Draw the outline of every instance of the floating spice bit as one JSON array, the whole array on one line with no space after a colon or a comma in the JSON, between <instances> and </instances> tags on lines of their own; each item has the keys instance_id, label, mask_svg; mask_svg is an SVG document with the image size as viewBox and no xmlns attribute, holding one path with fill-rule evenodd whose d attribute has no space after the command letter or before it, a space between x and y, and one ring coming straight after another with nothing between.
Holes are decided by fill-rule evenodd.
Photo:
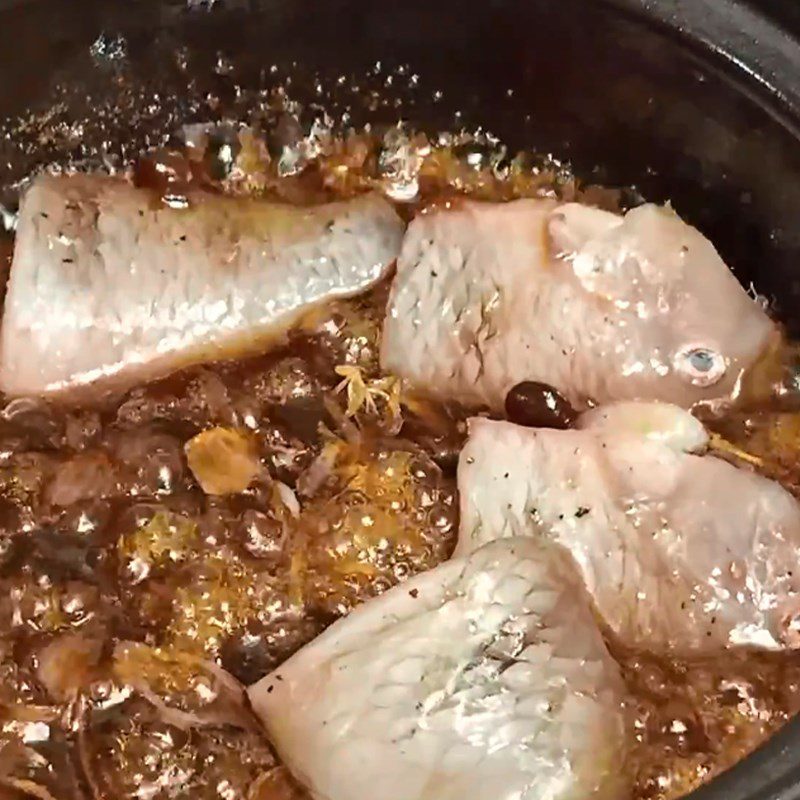
<instances>
[{"instance_id":1,"label":"floating spice bit","mask_svg":"<svg viewBox=\"0 0 800 800\"><path fill-rule=\"evenodd\" d=\"M402 422L401 409L401 383L396 377L388 376L366 381L359 366L340 365L336 367L336 373L344 378L335 389L339 391L346 390L348 402L347 417L353 417L362 411L369 416L377 418L383 426L397 432Z\"/></svg>"},{"instance_id":2,"label":"floating spice bit","mask_svg":"<svg viewBox=\"0 0 800 800\"><path fill-rule=\"evenodd\" d=\"M746 412L727 416L723 419L709 419L708 424L714 431L711 437L713 447L722 456L749 463L760 472L782 482L796 494L800 491L800 479L797 468L800 451L800 413L765 411L752 413Z\"/></svg>"},{"instance_id":3,"label":"floating spice bit","mask_svg":"<svg viewBox=\"0 0 800 800\"><path fill-rule=\"evenodd\" d=\"M730 457L735 460L743 461L755 467L759 467L763 466L763 459L757 456L751 454L730 442L718 434L712 433L709 438L709 441L711 450L722 457Z\"/></svg>"},{"instance_id":4,"label":"floating spice bit","mask_svg":"<svg viewBox=\"0 0 800 800\"><path fill-rule=\"evenodd\" d=\"M245 433L236 429L217 427L196 435L184 446L190 469L206 494L215 495L235 494L244 491L262 471L253 440Z\"/></svg>"}]
</instances>

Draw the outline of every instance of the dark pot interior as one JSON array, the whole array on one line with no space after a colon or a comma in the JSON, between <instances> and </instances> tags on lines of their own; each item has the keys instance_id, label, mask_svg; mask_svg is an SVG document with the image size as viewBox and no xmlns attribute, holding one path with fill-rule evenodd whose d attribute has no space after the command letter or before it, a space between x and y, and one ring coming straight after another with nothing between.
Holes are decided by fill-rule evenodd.
<instances>
[{"instance_id":1,"label":"dark pot interior","mask_svg":"<svg viewBox=\"0 0 800 800\"><path fill-rule=\"evenodd\" d=\"M13 184L39 165L78 159L129 158L181 122L241 114L245 103L234 88L265 88L290 81L291 96L306 103L318 102L336 116L347 111L352 122L408 120L413 126L433 130L483 126L514 149L533 148L570 161L581 178L612 185L634 185L648 200L671 200L679 211L711 237L742 281L771 298L779 314L795 334L800 333L798 258L800 254L800 146L797 140L800 106L800 48L792 33L800 31L800 11L774 0L759 8L727 0L492 0L471 4L453 0L376 3L362 0L232 0L211 5L183 0L71 0L0 3L0 192L8 200ZM694 796L699 800L786 800L800 796L800 723L795 722L749 759ZM105 52L89 51L103 33ZM32 114L31 123L22 129L18 119ZM115 58L115 47L124 47L125 58Z\"/></svg>"}]
</instances>

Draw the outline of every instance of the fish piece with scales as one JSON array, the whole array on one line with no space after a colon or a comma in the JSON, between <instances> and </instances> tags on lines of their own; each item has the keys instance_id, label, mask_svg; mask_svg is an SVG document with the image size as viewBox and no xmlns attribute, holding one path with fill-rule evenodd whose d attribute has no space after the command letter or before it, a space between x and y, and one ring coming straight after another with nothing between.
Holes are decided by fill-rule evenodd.
<instances>
[{"instance_id":1,"label":"fish piece with scales","mask_svg":"<svg viewBox=\"0 0 800 800\"><path fill-rule=\"evenodd\" d=\"M780 484L706 452L709 438L702 424L686 411L668 404L628 402L593 409L580 418L578 430L533 429L486 419L470 419L468 439L459 459L458 478L461 516L456 556L463 556L499 537L528 536L557 543L572 555L601 618L624 643L660 654L700 655L739 645L787 652L800 646L800 504Z\"/></svg>"},{"instance_id":2,"label":"fish piece with scales","mask_svg":"<svg viewBox=\"0 0 800 800\"><path fill-rule=\"evenodd\" d=\"M646 204L622 216L575 203L543 199L523 199L507 203L455 202L448 208L432 208L413 219L405 236L387 312L381 354L382 366L429 395L501 412L509 389L526 380L552 385L577 408L620 400L645 399L670 402L688 408L700 403L726 404L739 393L743 376L777 340L777 329L760 305L746 293L709 241L670 209Z\"/></svg>"},{"instance_id":3,"label":"fish piece with scales","mask_svg":"<svg viewBox=\"0 0 800 800\"><path fill-rule=\"evenodd\" d=\"M166 203L152 191L135 187L120 178L93 175L45 176L35 179L22 201L0 340L0 388L11 395L56 395L90 384L124 389L140 381L157 378L185 365L255 352L281 337L315 307L334 298L358 295L386 276L398 254L405 225L387 201L375 193L318 206L300 207L249 198L225 197L198 191Z\"/></svg>"},{"instance_id":4,"label":"fish piece with scales","mask_svg":"<svg viewBox=\"0 0 800 800\"><path fill-rule=\"evenodd\" d=\"M574 567L558 548L525 538L493 542L466 557L450 560L364 603L248 690L251 703L285 764L316 800L374 800L377 791L382 800L617 800L627 795L622 766L626 751L624 692L618 667L607 650Z\"/></svg>"}]
</instances>

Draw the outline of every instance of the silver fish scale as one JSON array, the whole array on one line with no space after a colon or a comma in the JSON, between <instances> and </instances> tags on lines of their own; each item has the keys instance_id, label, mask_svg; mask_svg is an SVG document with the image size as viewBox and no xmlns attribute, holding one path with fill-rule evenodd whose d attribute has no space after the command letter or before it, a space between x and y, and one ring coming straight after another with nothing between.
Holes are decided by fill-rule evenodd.
<instances>
[{"instance_id":1,"label":"silver fish scale","mask_svg":"<svg viewBox=\"0 0 800 800\"><path fill-rule=\"evenodd\" d=\"M738 283L709 241L670 211L647 204L621 216L583 206L546 200L525 199L504 203L459 202L451 209L432 209L412 220L404 240L386 316L381 355L382 367L409 381L415 388L439 398L501 410L508 390L521 381L538 381L554 386L576 406L622 399L654 398L689 407L700 401L726 401L736 390L741 373L752 365L776 331L774 324ZM712 380L700 380L685 357L697 349L718 366Z\"/></svg>"},{"instance_id":2,"label":"silver fish scale","mask_svg":"<svg viewBox=\"0 0 800 800\"><path fill-rule=\"evenodd\" d=\"M318 800L372 800L377 785L384 800L580 800L618 797L624 742L621 683L618 669L605 647L574 569L559 551L530 540L509 539L484 547L465 559L454 559L372 600L335 625L250 690L250 699L282 758Z\"/></svg>"},{"instance_id":3,"label":"silver fish scale","mask_svg":"<svg viewBox=\"0 0 800 800\"><path fill-rule=\"evenodd\" d=\"M628 403L623 418L592 429L562 431L525 428L505 422L474 419L459 464L460 528L456 556L463 556L497 538L527 536L560 544L571 554L600 615L623 641L658 652L693 653L741 645L777 650L799 648L800 592L800 505L780 484L711 456L684 452L681 445L634 431L651 406L691 418L688 413L670 406Z\"/></svg>"},{"instance_id":4,"label":"silver fish scale","mask_svg":"<svg viewBox=\"0 0 800 800\"><path fill-rule=\"evenodd\" d=\"M62 177L45 176L37 180L24 198L9 285L0 351L0 383L12 394L53 392L113 377L117 385L152 378L183 365L249 350L285 333L306 312L328 299L362 293L388 272L399 250L404 225L386 200L376 195L309 208L201 195L190 195L186 210L158 206L150 193L113 178L84 176Z\"/></svg>"}]
</instances>

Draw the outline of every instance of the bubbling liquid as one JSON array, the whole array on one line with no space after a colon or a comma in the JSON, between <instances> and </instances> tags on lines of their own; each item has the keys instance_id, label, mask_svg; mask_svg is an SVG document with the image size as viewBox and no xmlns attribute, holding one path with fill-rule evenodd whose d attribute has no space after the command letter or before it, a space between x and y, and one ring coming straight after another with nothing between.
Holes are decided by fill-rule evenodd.
<instances>
[{"instance_id":1,"label":"bubbling liquid","mask_svg":"<svg viewBox=\"0 0 800 800\"><path fill-rule=\"evenodd\" d=\"M377 357L387 286L380 286L367 296L329 306L278 349L256 358L196 367L86 408L61 408L38 400L6 400L0 417L0 794L62 800L89 798L247 798L251 800L298 800L305 797L266 744L236 682L254 683L357 604L450 557L458 528L455 465L465 434L465 411L406 396L393 376L380 373ZM521 156L511 159L490 142L450 135L435 141L397 129L337 138L321 127L305 136L289 113L267 137L249 129L199 128L185 133L185 147L146 155L133 171L133 182L175 199L191 188L315 203L379 187L407 218L424 206L447 203L462 194L498 201L524 196L556 196L618 209L623 194L578 184L561 167ZM797 711L800 662L794 657L742 652L690 662L656 658L609 642L630 690L631 778L637 800L675 799L749 753ZM737 458L750 453L757 468L797 489L797 417L766 408L747 416L712 421ZM0 266L6 275L12 239L0 241ZM538 409L536 397L518 397L520 413ZM242 481L221 495L208 488L227 480Z\"/></svg>"}]
</instances>

